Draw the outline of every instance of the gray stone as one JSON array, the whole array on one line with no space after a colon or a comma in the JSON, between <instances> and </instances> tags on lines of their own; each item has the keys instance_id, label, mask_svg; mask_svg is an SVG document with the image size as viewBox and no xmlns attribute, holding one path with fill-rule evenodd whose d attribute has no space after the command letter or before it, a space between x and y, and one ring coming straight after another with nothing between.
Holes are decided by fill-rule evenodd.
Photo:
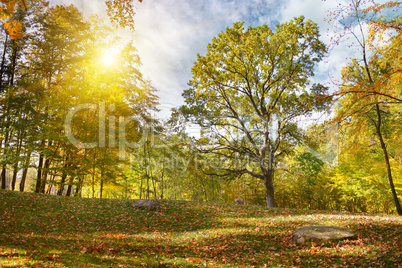
<instances>
[{"instance_id":1,"label":"gray stone","mask_svg":"<svg viewBox=\"0 0 402 268\"><path fill-rule=\"evenodd\" d=\"M350 230L343 228L339 227L321 226L307 226L309 227L304 227L297 230L293 235L293 239L298 245L302 245L311 246L313 242L318 245L330 244L332 242L338 242L342 240L353 240L357 238L355 234Z\"/></svg>"},{"instance_id":2,"label":"gray stone","mask_svg":"<svg viewBox=\"0 0 402 268\"><path fill-rule=\"evenodd\" d=\"M244 203L244 199L235 199L235 203L238 204L239 204L243 205Z\"/></svg>"},{"instance_id":3,"label":"gray stone","mask_svg":"<svg viewBox=\"0 0 402 268\"><path fill-rule=\"evenodd\" d=\"M160 207L160 205L158 201L153 199L149 199L151 200L134 200L133 205L136 208L151 209L155 209Z\"/></svg>"}]
</instances>

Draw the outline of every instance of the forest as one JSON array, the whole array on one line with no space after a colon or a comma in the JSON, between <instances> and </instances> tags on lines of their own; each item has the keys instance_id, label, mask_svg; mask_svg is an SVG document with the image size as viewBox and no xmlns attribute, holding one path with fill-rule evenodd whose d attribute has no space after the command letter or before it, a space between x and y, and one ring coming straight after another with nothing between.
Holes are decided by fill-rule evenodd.
<instances>
[{"instance_id":1,"label":"forest","mask_svg":"<svg viewBox=\"0 0 402 268\"><path fill-rule=\"evenodd\" d=\"M326 29L319 29L318 23L301 16L271 27L266 25L249 26L239 21L223 30L206 45L206 53L198 55L191 70L192 77L182 95L185 104L172 110L168 118L160 117L158 89L141 71L141 60L134 41L128 41L114 34L117 26L135 30L134 5L141 5L140 1L106 1L111 24L99 15L85 16L73 5L52 5L45 0L25 1L3 1L0 14L3 21L0 37L0 180L2 190L103 199L161 199L233 204L235 199L244 199L246 204L282 208L396 214L402 215L400 200L402 188L402 18L400 14L401 2L382 3L353 0L328 13L328 24L338 32L329 45L320 40ZM340 74L341 79L329 85L313 82L317 66L331 50L346 40L352 40L358 49L359 57L346 60ZM190 135L187 130L191 125L199 130L198 135ZM306 126L301 123L307 118L317 118Z\"/></svg>"}]
</instances>

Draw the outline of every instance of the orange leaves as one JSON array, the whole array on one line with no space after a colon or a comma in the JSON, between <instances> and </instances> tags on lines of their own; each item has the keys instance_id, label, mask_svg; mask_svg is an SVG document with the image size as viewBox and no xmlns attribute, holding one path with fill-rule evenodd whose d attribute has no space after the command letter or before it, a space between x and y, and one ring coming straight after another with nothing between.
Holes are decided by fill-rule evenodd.
<instances>
[{"instance_id":1,"label":"orange leaves","mask_svg":"<svg viewBox=\"0 0 402 268\"><path fill-rule=\"evenodd\" d=\"M76 267L210 267L265 267L316 267L356 266L363 267L398 267L401 245L400 232L396 227L400 226L401 220L396 216L348 215L301 210L268 209L254 206L207 205L202 203L166 201L167 206L161 211L148 212L133 209L126 201L70 198L9 192L0 192L0 212L13 207L13 213L7 213L6 217L13 217L13 224L0 225L0 244L9 248L0 249L0 266L10 266L11 261L17 263L12 267L41 267L70 265ZM335 245L323 247L297 247L291 239L294 230L311 222L320 222L324 224L355 227L357 232L364 240L345 241ZM0 222L5 222L5 215L0 213ZM71 221L72 216L81 220Z\"/></svg>"},{"instance_id":2,"label":"orange leaves","mask_svg":"<svg viewBox=\"0 0 402 268\"><path fill-rule=\"evenodd\" d=\"M389 37L389 31L386 30L392 29L398 31L396 32L401 32L402 28L401 23L401 16L391 16L382 16L373 20L369 22L369 40L372 44L376 40L377 42L382 43L386 43L390 42L384 38L385 33L388 33L387 36ZM375 4L361 11L364 13L368 13L372 12L380 15L383 10L402 6L401 3L396 1L389 1L389 2L382 4L375 3Z\"/></svg>"},{"instance_id":3,"label":"orange leaves","mask_svg":"<svg viewBox=\"0 0 402 268\"><path fill-rule=\"evenodd\" d=\"M314 243L312 241L312 247L311 245L310 251L312 254L317 253L319 252L320 248L320 246L318 246Z\"/></svg>"},{"instance_id":4,"label":"orange leaves","mask_svg":"<svg viewBox=\"0 0 402 268\"><path fill-rule=\"evenodd\" d=\"M11 252L0 252L0 257L10 258L14 257L18 257L19 255L19 253L17 253L16 249L12 249L14 250L11 250ZM2 251L1 247L0 250L1 251Z\"/></svg>"},{"instance_id":5,"label":"orange leaves","mask_svg":"<svg viewBox=\"0 0 402 268\"><path fill-rule=\"evenodd\" d=\"M22 29L22 25L20 22L16 21L11 21L9 20L4 23L4 26L7 30L8 31L11 38L14 39L18 38L23 36Z\"/></svg>"},{"instance_id":6,"label":"orange leaves","mask_svg":"<svg viewBox=\"0 0 402 268\"><path fill-rule=\"evenodd\" d=\"M0 15L0 19L4 21L3 24L4 26L7 30L12 39L15 39L20 37L23 36L22 30L22 26L21 22L9 20L12 15L18 3L22 8L26 6L25 0L17 1L19 0L2 0L1 2Z\"/></svg>"},{"instance_id":7,"label":"orange leaves","mask_svg":"<svg viewBox=\"0 0 402 268\"><path fill-rule=\"evenodd\" d=\"M383 4L376 3L372 6L369 7L364 10L366 12L370 12L368 11L374 12L376 13L381 11L385 8L390 8L397 7L401 5L402 4L397 1L390 1Z\"/></svg>"},{"instance_id":8,"label":"orange leaves","mask_svg":"<svg viewBox=\"0 0 402 268\"><path fill-rule=\"evenodd\" d=\"M109 246L109 244L103 241L98 242L94 240L89 246L85 246L81 248L80 252L84 254L87 253L96 254L100 253L104 253L106 252L112 254L116 254L120 252L121 251L120 249L115 247L115 248Z\"/></svg>"}]
</instances>

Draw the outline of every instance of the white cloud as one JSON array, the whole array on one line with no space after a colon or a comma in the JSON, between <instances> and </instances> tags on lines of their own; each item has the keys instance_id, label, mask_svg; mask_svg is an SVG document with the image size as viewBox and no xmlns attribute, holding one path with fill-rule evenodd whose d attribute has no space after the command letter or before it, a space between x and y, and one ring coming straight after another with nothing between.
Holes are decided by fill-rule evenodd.
<instances>
[{"instance_id":1,"label":"white cloud","mask_svg":"<svg viewBox=\"0 0 402 268\"><path fill-rule=\"evenodd\" d=\"M187 83L191 78L191 68L196 58L197 53L204 54L208 43L220 32L237 21L244 21L248 24L261 24L260 21L270 22L275 16L267 11L279 6L272 1L263 0L253 1L221 1L217 0L203 1L187 0L171 1L156 0L152 1L145 1L138 7L136 17L136 30L133 35L134 41L139 50L143 63L143 72L149 76L160 93L159 94L161 103L179 105L183 103L181 96L182 91L188 87Z\"/></svg>"},{"instance_id":2,"label":"white cloud","mask_svg":"<svg viewBox=\"0 0 402 268\"><path fill-rule=\"evenodd\" d=\"M234 0L144 0L142 4L136 1L135 29L134 33L127 30L118 32L128 39L132 39L137 48L143 64L142 69L143 73L152 80L155 87L159 90L160 102L166 106L177 106L183 103L181 96L182 91L188 87L187 83L191 77L191 68L196 58L197 53L204 54L208 43L220 32L237 21L245 21L246 25L260 25L265 23L272 27L278 22L284 22L301 15L318 23L320 27L323 41L328 45L331 31L327 37L327 29L329 25L323 20L327 15L326 10L336 7L338 1L306 0L289 0L285 1L267 0L252 0L248 1ZM346 57L350 56L350 51L339 46L317 67L317 76L319 80L327 80L332 75L339 75L340 67L345 65ZM64 4L74 4L85 14L99 14L106 17L104 0L79 1L69 0L52 0L51 3Z\"/></svg>"}]
</instances>

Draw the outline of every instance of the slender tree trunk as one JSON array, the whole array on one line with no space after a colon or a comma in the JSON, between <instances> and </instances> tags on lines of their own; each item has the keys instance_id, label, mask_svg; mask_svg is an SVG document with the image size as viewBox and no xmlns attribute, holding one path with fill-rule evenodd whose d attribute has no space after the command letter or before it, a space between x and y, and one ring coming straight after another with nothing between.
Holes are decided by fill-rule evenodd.
<instances>
[{"instance_id":1,"label":"slender tree trunk","mask_svg":"<svg viewBox=\"0 0 402 268\"><path fill-rule=\"evenodd\" d=\"M95 167L96 159L96 151L94 154L93 162L92 177L92 198L96 197L95 196L95 177L96 165Z\"/></svg>"},{"instance_id":2,"label":"slender tree trunk","mask_svg":"<svg viewBox=\"0 0 402 268\"><path fill-rule=\"evenodd\" d=\"M50 164L50 159L46 159L44 165L44 170L41 172L43 173L40 187L40 193L45 193L45 190L47 182L48 171Z\"/></svg>"},{"instance_id":3,"label":"slender tree trunk","mask_svg":"<svg viewBox=\"0 0 402 268\"><path fill-rule=\"evenodd\" d=\"M160 198L163 199L164 197L164 163L162 166L161 182L161 193Z\"/></svg>"},{"instance_id":4,"label":"slender tree trunk","mask_svg":"<svg viewBox=\"0 0 402 268\"><path fill-rule=\"evenodd\" d=\"M146 160L145 170L146 170L146 199L149 199L149 193L150 189L149 184L149 162L148 164ZM145 159L147 159L146 151L146 147L144 144L144 155Z\"/></svg>"},{"instance_id":5,"label":"slender tree trunk","mask_svg":"<svg viewBox=\"0 0 402 268\"><path fill-rule=\"evenodd\" d=\"M153 176L152 171L151 169L150 174L151 178L153 187L154 194L154 198L157 199L157 192L155 178Z\"/></svg>"},{"instance_id":6,"label":"slender tree trunk","mask_svg":"<svg viewBox=\"0 0 402 268\"><path fill-rule=\"evenodd\" d=\"M383 151L385 164L386 164L387 173L390 185L391 190L398 215L402 215L402 211L400 203L394 186L391 168L389 160L389 158L387 150L381 131L382 122L382 118L379 103L375 103L375 108L377 116L377 122L373 122L375 126L377 134L381 147ZM362 44L363 52L363 58L365 69L367 74L368 80L371 85L374 85L374 82L372 78L366 55L366 46L364 40L363 41L363 46ZM357 9L358 5L357 7L356 5L356 11ZM362 29L361 32L363 33Z\"/></svg>"},{"instance_id":7,"label":"slender tree trunk","mask_svg":"<svg viewBox=\"0 0 402 268\"><path fill-rule=\"evenodd\" d=\"M12 51L10 67L9 74L8 82L11 87L14 83L15 69L16 65L16 61L17 57L18 49L15 39L13 39L12 42Z\"/></svg>"},{"instance_id":8,"label":"slender tree trunk","mask_svg":"<svg viewBox=\"0 0 402 268\"><path fill-rule=\"evenodd\" d=\"M149 199L150 190L149 185L149 176L147 171L146 178L146 199Z\"/></svg>"},{"instance_id":9,"label":"slender tree trunk","mask_svg":"<svg viewBox=\"0 0 402 268\"><path fill-rule=\"evenodd\" d=\"M52 183L51 185L50 183L46 191L46 194L49 195L51 194L51 191L53 187Z\"/></svg>"},{"instance_id":10,"label":"slender tree trunk","mask_svg":"<svg viewBox=\"0 0 402 268\"><path fill-rule=\"evenodd\" d=\"M66 196L71 196L72 190L73 185L74 177L70 177L69 182L69 184L67 190Z\"/></svg>"},{"instance_id":11,"label":"slender tree trunk","mask_svg":"<svg viewBox=\"0 0 402 268\"><path fill-rule=\"evenodd\" d=\"M42 183L41 184L42 175L43 159L44 161L43 155L41 152L39 156L39 161L37 169L37 178L35 190L36 193L40 193L40 191ZM43 140L42 143L43 145Z\"/></svg>"},{"instance_id":12,"label":"slender tree trunk","mask_svg":"<svg viewBox=\"0 0 402 268\"><path fill-rule=\"evenodd\" d=\"M3 78L5 62L5 57L7 48L8 36L7 31L6 34L6 38L4 43L2 59L0 70L0 92L2 92L4 91L3 84Z\"/></svg>"},{"instance_id":13,"label":"slender tree trunk","mask_svg":"<svg viewBox=\"0 0 402 268\"><path fill-rule=\"evenodd\" d=\"M377 133L384 155L384 159L386 164L388 177L390 185L391 190L398 215L402 215L402 211L401 207L395 188L393 181L393 179L391 169L389 158L386 146L382 136L381 129L381 122L382 122L381 118L381 114L379 106L379 104L376 104L377 122L378 122L376 127Z\"/></svg>"},{"instance_id":14,"label":"slender tree trunk","mask_svg":"<svg viewBox=\"0 0 402 268\"><path fill-rule=\"evenodd\" d=\"M67 197L71 196L72 189L72 185L70 183L67 188L66 196L69 196Z\"/></svg>"},{"instance_id":15,"label":"slender tree trunk","mask_svg":"<svg viewBox=\"0 0 402 268\"><path fill-rule=\"evenodd\" d=\"M81 196L81 190L84 178L84 176L82 175L80 176L79 176L77 185L76 187L74 196Z\"/></svg>"},{"instance_id":16,"label":"slender tree trunk","mask_svg":"<svg viewBox=\"0 0 402 268\"><path fill-rule=\"evenodd\" d=\"M53 188L53 183L55 179L55 175L52 175L50 181L48 188L46 191L46 194L50 195Z\"/></svg>"},{"instance_id":17,"label":"slender tree trunk","mask_svg":"<svg viewBox=\"0 0 402 268\"><path fill-rule=\"evenodd\" d=\"M3 164L2 168L1 177L1 189L5 190L6 188L6 164Z\"/></svg>"},{"instance_id":18,"label":"slender tree trunk","mask_svg":"<svg viewBox=\"0 0 402 268\"><path fill-rule=\"evenodd\" d=\"M17 178L17 174L19 170L18 167L18 161L14 164L13 173L13 174L11 186L11 190L15 191L13 190L15 190L15 186Z\"/></svg>"},{"instance_id":19,"label":"slender tree trunk","mask_svg":"<svg viewBox=\"0 0 402 268\"><path fill-rule=\"evenodd\" d=\"M64 172L61 178L60 184L59 188L57 192L57 195L62 195L64 190L64 187L67 176L68 175Z\"/></svg>"},{"instance_id":20,"label":"slender tree trunk","mask_svg":"<svg viewBox=\"0 0 402 268\"><path fill-rule=\"evenodd\" d=\"M9 137L13 134L11 134L8 126L9 124L9 120L5 120L5 122L6 122L4 127L5 129L5 135L4 142L3 155L7 155L8 154L7 152L9 144ZM4 163L2 168L1 179L1 187L4 191L6 188L6 171L7 163ZM8 109L6 109L6 113L8 113Z\"/></svg>"},{"instance_id":21,"label":"slender tree trunk","mask_svg":"<svg viewBox=\"0 0 402 268\"><path fill-rule=\"evenodd\" d=\"M29 165L31 154L31 152L28 152L27 157L25 161L24 167L20 183L20 191L23 192L24 190L26 179L28 171Z\"/></svg>"},{"instance_id":22,"label":"slender tree trunk","mask_svg":"<svg viewBox=\"0 0 402 268\"><path fill-rule=\"evenodd\" d=\"M25 185L28 169L28 167L27 167L23 169L22 178L21 176L20 186L19 188L20 192L24 192Z\"/></svg>"},{"instance_id":23,"label":"slender tree trunk","mask_svg":"<svg viewBox=\"0 0 402 268\"><path fill-rule=\"evenodd\" d=\"M65 160L63 173L61 179L59 188L57 192L57 195L62 195L63 191L64 191L64 187L67 176L67 174L65 170L66 170L69 165L68 166L68 162L69 156L67 155Z\"/></svg>"},{"instance_id":24,"label":"slender tree trunk","mask_svg":"<svg viewBox=\"0 0 402 268\"><path fill-rule=\"evenodd\" d=\"M92 178L92 198L96 197L95 196L95 166L93 167Z\"/></svg>"},{"instance_id":25,"label":"slender tree trunk","mask_svg":"<svg viewBox=\"0 0 402 268\"><path fill-rule=\"evenodd\" d=\"M19 170L19 159L22 146L23 139L21 131L19 131L17 135L18 139L17 140L17 146L15 154L15 162L13 166L13 176L12 180L11 187L13 191L15 190L15 186L17 178L17 174Z\"/></svg>"},{"instance_id":26,"label":"slender tree trunk","mask_svg":"<svg viewBox=\"0 0 402 268\"><path fill-rule=\"evenodd\" d=\"M139 195L139 199L142 199L142 195L143 181L143 176L141 176L140 183Z\"/></svg>"},{"instance_id":27,"label":"slender tree trunk","mask_svg":"<svg viewBox=\"0 0 402 268\"><path fill-rule=\"evenodd\" d=\"M100 199L102 199L103 192L104 176L104 171L102 166L101 170L100 185Z\"/></svg>"},{"instance_id":28,"label":"slender tree trunk","mask_svg":"<svg viewBox=\"0 0 402 268\"><path fill-rule=\"evenodd\" d=\"M57 152L60 145L60 143L58 143L53 154L50 158L46 158L44 166L43 175L43 177L41 183L41 187L40 191L41 193L45 193L46 183L47 185L47 179L51 162L52 162ZM52 146L53 142L49 140L48 144L48 148L50 148Z\"/></svg>"},{"instance_id":29,"label":"slender tree trunk","mask_svg":"<svg viewBox=\"0 0 402 268\"><path fill-rule=\"evenodd\" d=\"M129 178L125 177L125 195L124 199L127 199L128 193L128 179Z\"/></svg>"}]
</instances>

